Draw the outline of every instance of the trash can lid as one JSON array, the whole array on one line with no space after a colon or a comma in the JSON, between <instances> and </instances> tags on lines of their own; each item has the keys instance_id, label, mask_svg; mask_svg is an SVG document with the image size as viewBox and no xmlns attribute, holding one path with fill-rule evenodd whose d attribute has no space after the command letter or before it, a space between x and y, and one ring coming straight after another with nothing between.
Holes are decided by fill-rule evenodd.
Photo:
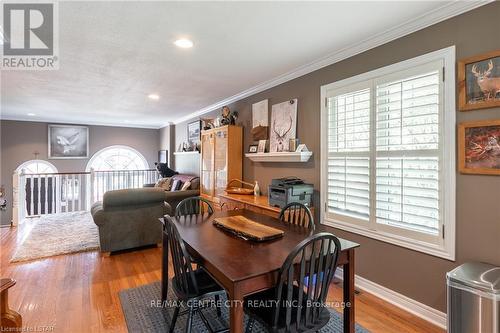
<instances>
[{"instance_id":1,"label":"trash can lid","mask_svg":"<svg viewBox=\"0 0 500 333\"><path fill-rule=\"evenodd\" d=\"M500 294L500 267L499 267L484 263L479 263L476 262L472 263L466 263L447 273L447 278L448 280L487 292L493 294Z\"/></svg>"}]
</instances>

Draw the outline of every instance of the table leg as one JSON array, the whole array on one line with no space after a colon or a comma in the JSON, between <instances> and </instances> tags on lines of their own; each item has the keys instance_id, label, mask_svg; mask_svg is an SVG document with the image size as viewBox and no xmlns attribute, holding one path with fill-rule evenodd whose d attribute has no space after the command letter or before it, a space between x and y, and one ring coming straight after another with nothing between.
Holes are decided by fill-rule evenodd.
<instances>
[{"instance_id":1,"label":"table leg","mask_svg":"<svg viewBox=\"0 0 500 333\"><path fill-rule=\"evenodd\" d=\"M243 300L243 296L238 291L234 291L236 292L230 294L229 297L232 302L230 308L230 333L244 333L244 315Z\"/></svg>"},{"instance_id":2,"label":"table leg","mask_svg":"<svg viewBox=\"0 0 500 333\"><path fill-rule=\"evenodd\" d=\"M162 235L162 256L161 285L161 298L162 302L167 300L168 288L168 279L169 281L168 271L169 257L168 259L169 254L168 247L168 238L165 232L163 232Z\"/></svg>"},{"instance_id":3,"label":"table leg","mask_svg":"<svg viewBox=\"0 0 500 333\"><path fill-rule=\"evenodd\" d=\"M355 301L354 297L355 293L355 286L354 282L355 270L354 272L355 262L354 249L350 249L347 254L348 258L347 263L343 267L343 298L346 305L343 312L344 333L355 333Z\"/></svg>"}]
</instances>

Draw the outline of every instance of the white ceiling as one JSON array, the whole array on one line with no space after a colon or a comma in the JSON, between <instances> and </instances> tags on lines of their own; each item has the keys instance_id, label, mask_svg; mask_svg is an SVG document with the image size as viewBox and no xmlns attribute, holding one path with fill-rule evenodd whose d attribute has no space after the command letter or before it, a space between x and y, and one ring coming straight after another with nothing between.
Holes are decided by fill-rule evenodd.
<instances>
[{"instance_id":1,"label":"white ceiling","mask_svg":"<svg viewBox=\"0 0 500 333\"><path fill-rule=\"evenodd\" d=\"M2 71L1 104L1 118L5 119L147 127L155 128L219 106L226 99L246 90L249 94L334 61L336 54L345 57L361 51L362 44L385 43L385 34L391 38L459 13L473 6L458 7L457 3L422 1L418 2L148 2L63 2L59 4L59 25L60 69L56 71ZM178 49L172 42L181 37L189 37L196 45L191 49ZM161 98L156 102L147 98L149 93L157 93ZM27 113L36 113L30 118Z\"/></svg>"}]
</instances>

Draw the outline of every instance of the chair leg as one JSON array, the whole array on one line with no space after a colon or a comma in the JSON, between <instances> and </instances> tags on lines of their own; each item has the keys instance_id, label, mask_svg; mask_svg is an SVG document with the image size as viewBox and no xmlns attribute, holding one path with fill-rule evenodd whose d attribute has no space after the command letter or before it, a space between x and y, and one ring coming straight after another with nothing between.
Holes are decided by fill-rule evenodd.
<instances>
[{"instance_id":1,"label":"chair leg","mask_svg":"<svg viewBox=\"0 0 500 333\"><path fill-rule=\"evenodd\" d=\"M247 333L251 333L253 331L254 319L250 317L247 325L246 330L245 332Z\"/></svg>"},{"instance_id":2,"label":"chair leg","mask_svg":"<svg viewBox=\"0 0 500 333\"><path fill-rule=\"evenodd\" d=\"M173 316L170 326L169 333L173 333L175 328L176 321L179 313L179 305L176 305Z\"/></svg>"},{"instance_id":3,"label":"chair leg","mask_svg":"<svg viewBox=\"0 0 500 333\"><path fill-rule=\"evenodd\" d=\"M219 295L215 295L216 309L217 317L221 317L221 309L219 305L219 301L220 299Z\"/></svg>"},{"instance_id":4,"label":"chair leg","mask_svg":"<svg viewBox=\"0 0 500 333\"><path fill-rule=\"evenodd\" d=\"M193 316L194 312L194 308L192 306L189 310L188 319L187 318L186 329L186 333L191 333L192 325Z\"/></svg>"}]
</instances>

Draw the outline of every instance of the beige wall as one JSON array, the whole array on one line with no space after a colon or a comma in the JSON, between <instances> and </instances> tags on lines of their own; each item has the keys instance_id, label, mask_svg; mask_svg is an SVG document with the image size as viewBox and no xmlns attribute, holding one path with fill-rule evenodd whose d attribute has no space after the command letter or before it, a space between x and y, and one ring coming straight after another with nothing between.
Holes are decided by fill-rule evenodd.
<instances>
[{"instance_id":1,"label":"beige wall","mask_svg":"<svg viewBox=\"0 0 500 333\"><path fill-rule=\"evenodd\" d=\"M0 212L0 224L10 224L12 216L12 175L14 171L21 163L35 158L34 152L39 152L38 159L46 160L55 165L59 172L73 172L84 171L89 159L73 159L69 160L47 159L48 153L47 141L48 133L48 123L0 120L0 127L1 142L0 153L1 177L0 184L5 185L8 203L8 210ZM103 148L113 145L127 145L139 151L146 158L150 167L154 168L154 163L157 159L159 130L153 129L147 129L100 126L89 126L89 158L96 152Z\"/></svg>"},{"instance_id":2,"label":"beige wall","mask_svg":"<svg viewBox=\"0 0 500 333\"><path fill-rule=\"evenodd\" d=\"M297 137L314 152L313 158L307 163L296 164L272 163L254 163L244 158L244 179L249 180L259 180L262 189L266 189L272 178L294 175L314 184L317 191L320 187L320 86L456 44L458 59L500 49L500 40L496 33L500 28L500 3L496 2L412 34L343 61L314 72L230 105L231 109L240 111L239 123L245 127L244 140L245 151L250 143L251 104L267 98L271 105L298 97L298 120ZM457 172L456 215L457 237L456 263L336 229L332 229L338 236L358 242L362 245L357 252L356 273L361 276L439 310L445 311L445 273L461 263L468 261L483 261L500 265L500 176L461 175ZM500 119L500 108L466 112L457 112L457 121L488 119ZM185 140L185 123L178 125L176 145Z\"/></svg>"}]
</instances>

